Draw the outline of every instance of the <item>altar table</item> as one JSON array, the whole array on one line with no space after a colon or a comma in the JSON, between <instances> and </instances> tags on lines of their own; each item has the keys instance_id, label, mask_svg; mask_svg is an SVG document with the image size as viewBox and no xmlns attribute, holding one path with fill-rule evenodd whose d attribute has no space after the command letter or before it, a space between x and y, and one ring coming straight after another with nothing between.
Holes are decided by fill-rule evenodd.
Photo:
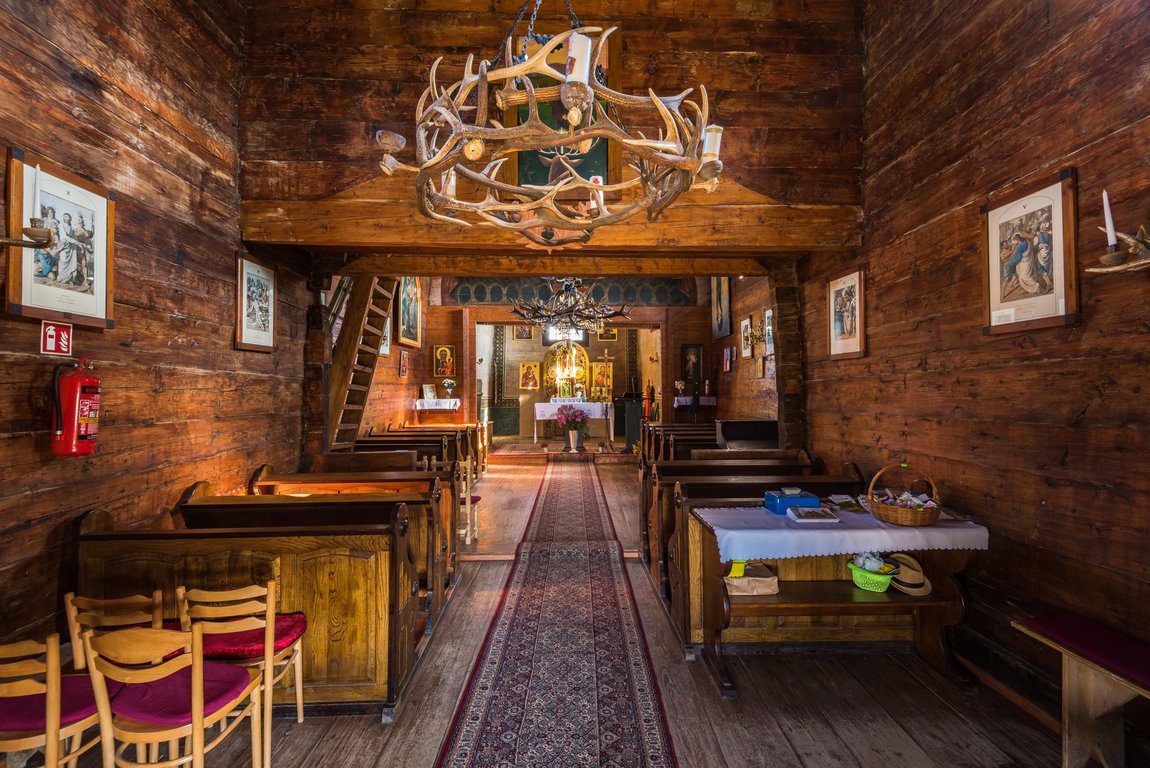
<instances>
[{"instance_id":1,"label":"altar table","mask_svg":"<svg viewBox=\"0 0 1150 768\"><path fill-rule=\"evenodd\" d=\"M571 403L545 402L535 404L534 409L533 441L538 444L538 422L542 420L555 420L558 409L564 405L570 405L587 413L590 419L603 418L607 424L607 441L613 445L614 421L614 411L613 404L609 402L593 402Z\"/></svg>"}]
</instances>

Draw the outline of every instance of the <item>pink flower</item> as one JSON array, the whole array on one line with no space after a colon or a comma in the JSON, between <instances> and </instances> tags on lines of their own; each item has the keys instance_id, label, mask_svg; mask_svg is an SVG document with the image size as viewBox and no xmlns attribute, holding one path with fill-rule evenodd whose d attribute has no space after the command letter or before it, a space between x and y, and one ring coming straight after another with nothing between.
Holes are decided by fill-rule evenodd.
<instances>
[{"instance_id":1,"label":"pink flower","mask_svg":"<svg viewBox=\"0 0 1150 768\"><path fill-rule=\"evenodd\" d=\"M581 430L584 425L588 422L590 418L587 412L570 404L564 404L559 407L556 412L556 420L560 428L570 431L573 430Z\"/></svg>"}]
</instances>

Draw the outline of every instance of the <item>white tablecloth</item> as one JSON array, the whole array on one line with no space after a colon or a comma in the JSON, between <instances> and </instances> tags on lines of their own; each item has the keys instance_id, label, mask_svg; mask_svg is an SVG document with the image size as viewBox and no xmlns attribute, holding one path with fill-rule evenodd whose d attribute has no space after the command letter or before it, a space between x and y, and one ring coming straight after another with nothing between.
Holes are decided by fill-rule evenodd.
<instances>
[{"instance_id":1,"label":"white tablecloth","mask_svg":"<svg viewBox=\"0 0 1150 768\"><path fill-rule=\"evenodd\" d=\"M455 398L443 398L439 399L420 399L416 400L415 407L416 411L427 410L458 410L461 406L461 399Z\"/></svg>"},{"instance_id":2,"label":"white tablecloth","mask_svg":"<svg viewBox=\"0 0 1150 768\"><path fill-rule=\"evenodd\" d=\"M614 421L614 415L613 404L609 402L592 402L570 403L540 402L535 404L534 409L535 420L534 425L534 442L538 443L538 421L543 420L554 420L559 408L564 405L571 405L587 413L590 419L601 418L606 419L608 423L607 441L613 443Z\"/></svg>"},{"instance_id":3,"label":"white tablecloth","mask_svg":"<svg viewBox=\"0 0 1150 768\"><path fill-rule=\"evenodd\" d=\"M721 560L754 560L814 556L847 555L868 551L887 552L936 549L973 549L984 550L988 548L988 532L985 527L969 521L941 520L930 526L902 526L887 524L866 513L838 511L839 523L796 523L786 515L778 515L762 507L743 508L696 508L695 513L715 531Z\"/></svg>"}]
</instances>

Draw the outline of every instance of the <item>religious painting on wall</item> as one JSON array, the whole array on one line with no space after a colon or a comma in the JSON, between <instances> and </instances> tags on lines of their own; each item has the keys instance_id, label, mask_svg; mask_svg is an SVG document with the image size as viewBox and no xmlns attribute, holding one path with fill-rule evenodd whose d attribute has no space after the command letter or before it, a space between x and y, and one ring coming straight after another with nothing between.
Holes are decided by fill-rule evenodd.
<instances>
[{"instance_id":1,"label":"religious painting on wall","mask_svg":"<svg viewBox=\"0 0 1150 768\"><path fill-rule=\"evenodd\" d=\"M42 248L11 246L8 250L7 288L7 307L10 314L104 328L113 328L114 195L105 188L55 166L46 159L31 152L12 148L8 165L7 231L10 237L18 237L26 227L35 230L24 237L43 241L51 233L51 243Z\"/></svg>"},{"instance_id":2,"label":"religious painting on wall","mask_svg":"<svg viewBox=\"0 0 1150 768\"><path fill-rule=\"evenodd\" d=\"M524 362L519 365L520 390L535 390L539 389L541 362Z\"/></svg>"},{"instance_id":3,"label":"religious painting on wall","mask_svg":"<svg viewBox=\"0 0 1150 768\"><path fill-rule=\"evenodd\" d=\"M983 219L984 280L986 300L986 328L990 334L1071 324L1077 321L1075 178L1074 169L1065 169L1053 183L1049 178L1016 191L1010 190L994 194L992 202L981 207Z\"/></svg>"},{"instance_id":4,"label":"religious painting on wall","mask_svg":"<svg viewBox=\"0 0 1150 768\"><path fill-rule=\"evenodd\" d=\"M740 325L740 356L745 358L753 356L753 344L751 336L751 318L746 318L741 320Z\"/></svg>"},{"instance_id":5,"label":"religious painting on wall","mask_svg":"<svg viewBox=\"0 0 1150 768\"><path fill-rule=\"evenodd\" d=\"M456 367L455 347L450 345L434 345L433 350L434 372L434 377L455 377Z\"/></svg>"},{"instance_id":6,"label":"religious painting on wall","mask_svg":"<svg viewBox=\"0 0 1150 768\"><path fill-rule=\"evenodd\" d=\"M732 357L733 357L732 353L734 348L728 347L724 347L723 367L722 368L723 372L729 372L731 369Z\"/></svg>"},{"instance_id":7,"label":"religious painting on wall","mask_svg":"<svg viewBox=\"0 0 1150 768\"><path fill-rule=\"evenodd\" d=\"M730 281L729 277L711 277L712 339L722 338L731 334Z\"/></svg>"},{"instance_id":8,"label":"religious painting on wall","mask_svg":"<svg viewBox=\"0 0 1150 768\"><path fill-rule=\"evenodd\" d=\"M589 146L560 146L510 153L505 167L513 184L546 186L562 176L569 164L579 176L594 184L608 185L620 182L622 170L621 148L618 142L597 138L591 141ZM618 63L621 59L621 34L617 31L608 37L597 61L592 63L592 76L615 90L620 89ZM537 107L539 118L548 126L566 131L572 128L568 123L568 112L557 96L553 101L539 101ZM550 40L548 36L522 37L516 38L516 55L531 56ZM522 104L505 111L506 126L522 125L529 117L529 105ZM548 56L548 63L561 72L566 72L568 64L568 47L561 45ZM588 190L573 190L559 194L559 200L588 199ZM556 86L555 80L541 76L533 76L532 81L537 89ZM607 192L599 199L619 199L620 192ZM594 123L598 111L590 110L591 114L584 119ZM599 107L605 110L611 107L600 100ZM617 25L593 24L604 29Z\"/></svg>"},{"instance_id":9,"label":"religious painting on wall","mask_svg":"<svg viewBox=\"0 0 1150 768\"><path fill-rule=\"evenodd\" d=\"M398 375L399 378L408 378L409 360L409 352L405 349L401 349L399 354Z\"/></svg>"},{"instance_id":10,"label":"religious painting on wall","mask_svg":"<svg viewBox=\"0 0 1150 768\"><path fill-rule=\"evenodd\" d=\"M383 324L383 326L380 338L379 355L384 357L389 356L391 344L391 324L390 321ZM394 306L394 301L391 305Z\"/></svg>"},{"instance_id":11,"label":"religious painting on wall","mask_svg":"<svg viewBox=\"0 0 1150 768\"><path fill-rule=\"evenodd\" d=\"M419 277L405 277L400 278L398 289L398 342L403 345L417 347L421 345L421 316L422 312Z\"/></svg>"},{"instance_id":12,"label":"religious painting on wall","mask_svg":"<svg viewBox=\"0 0 1150 768\"><path fill-rule=\"evenodd\" d=\"M239 256L237 266L237 321L235 345L236 349L269 352L274 350L275 324L275 269L249 256Z\"/></svg>"},{"instance_id":13,"label":"religious painting on wall","mask_svg":"<svg viewBox=\"0 0 1150 768\"><path fill-rule=\"evenodd\" d=\"M829 356L833 358L863 357L865 352L864 278L862 270L855 270L828 282L828 300Z\"/></svg>"},{"instance_id":14,"label":"religious painting on wall","mask_svg":"<svg viewBox=\"0 0 1150 768\"><path fill-rule=\"evenodd\" d=\"M534 326L518 325L513 327L513 340L529 340L533 339L534 330Z\"/></svg>"},{"instance_id":15,"label":"religious painting on wall","mask_svg":"<svg viewBox=\"0 0 1150 768\"><path fill-rule=\"evenodd\" d=\"M600 396L609 396L613 389L613 363L605 362L593 362L591 365L592 386L593 394Z\"/></svg>"},{"instance_id":16,"label":"religious painting on wall","mask_svg":"<svg viewBox=\"0 0 1150 768\"><path fill-rule=\"evenodd\" d=\"M703 346L700 344L692 344L690 345L682 345L681 350L682 363L681 368L681 377L684 382L690 382L697 383L702 380L701 374L702 366L702 352Z\"/></svg>"},{"instance_id":17,"label":"religious painting on wall","mask_svg":"<svg viewBox=\"0 0 1150 768\"><path fill-rule=\"evenodd\" d=\"M618 329L613 327L605 327L597 331L597 341L604 342L616 342L618 339Z\"/></svg>"},{"instance_id":18,"label":"religious painting on wall","mask_svg":"<svg viewBox=\"0 0 1150 768\"><path fill-rule=\"evenodd\" d=\"M774 340L773 315L773 310L766 310L764 314L764 347L763 354L766 356L773 355L775 351Z\"/></svg>"}]
</instances>

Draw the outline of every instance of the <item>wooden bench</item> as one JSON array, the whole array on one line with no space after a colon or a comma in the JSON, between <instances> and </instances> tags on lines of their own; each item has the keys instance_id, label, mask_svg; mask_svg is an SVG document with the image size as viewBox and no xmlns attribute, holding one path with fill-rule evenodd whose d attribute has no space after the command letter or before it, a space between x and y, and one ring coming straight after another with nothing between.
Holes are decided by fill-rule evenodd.
<instances>
[{"instance_id":1,"label":"wooden bench","mask_svg":"<svg viewBox=\"0 0 1150 768\"><path fill-rule=\"evenodd\" d=\"M779 477L775 478L756 478L748 482L736 482L719 478L706 478L702 480L679 478L674 491L675 510L672 530L668 533L666 549L667 592L672 621L684 644L685 658L694 658L695 647L703 643L702 588L702 544L700 527L690 513L698 506L721 507L762 506L764 490L794 484L795 478ZM864 478L852 464L852 473L844 475L815 475L802 478L802 485L822 496L841 493L855 495L865 487Z\"/></svg>"},{"instance_id":2,"label":"wooden bench","mask_svg":"<svg viewBox=\"0 0 1150 768\"><path fill-rule=\"evenodd\" d=\"M186 528L193 529L264 526L289 528L314 525L318 521L341 525L360 525L378 523L389 508L396 503L404 503L411 520L406 540L417 575L422 603L426 609L428 633L433 630L444 608L451 585L448 576L448 534L440 514L442 496L438 479L418 483L422 490L409 490L410 482L386 492L346 494L318 494L306 496L271 495L214 495L210 483L203 481L195 483L182 496L177 507Z\"/></svg>"},{"instance_id":3,"label":"wooden bench","mask_svg":"<svg viewBox=\"0 0 1150 768\"><path fill-rule=\"evenodd\" d=\"M418 452L413 450L381 450L357 453L346 452L317 454L306 454L301 458L300 471L309 472L369 472L392 471L417 471L419 461Z\"/></svg>"},{"instance_id":4,"label":"wooden bench","mask_svg":"<svg viewBox=\"0 0 1150 768\"><path fill-rule=\"evenodd\" d=\"M329 525L330 509L316 506L313 518L295 527L232 526L225 528L150 530L114 530L112 515L102 510L84 516L77 541L78 592L88 597L104 599L163 590L166 616L176 617L175 593L178 585L211 589L234 588L278 579L277 606L284 612L304 612L311 627L302 640L305 700L312 713L377 713L390 722L418 655L425 651L418 601L418 582L406 541L411 519L403 502L375 505L376 524ZM294 691L276 689L277 702L294 703Z\"/></svg>"},{"instance_id":5,"label":"wooden bench","mask_svg":"<svg viewBox=\"0 0 1150 768\"><path fill-rule=\"evenodd\" d=\"M640 456L648 462L654 462L659 452L659 444L661 440L673 434L714 436L714 422L692 425L668 423L646 422L642 427L640 434Z\"/></svg>"},{"instance_id":6,"label":"wooden bench","mask_svg":"<svg viewBox=\"0 0 1150 768\"><path fill-rule=\"evenodd\" d=\"M425 458L444 461L459 460L463 452L461 438L451 439L444 435L375 435L357 439L354 445L354 452L361 453L380 451L408 450L416 452L420 461Z\"/></svg>"},{"instance_id":7,"label":"wooden bench","mask_svg":"<svg viewBox=\"0 0 1150 768\"><path fill-rule=\"evenodd\" d=\"M387 433L409 434L413 433L417 434L441 432L457 429L466 431L472 451L476 458L476 476L479 477L487 471L491 440L490 431L490 422L477 422L437 425L413 425L405 421L401 425L388 424Z\"/></svg>"},{"instance_id":8,"label":"wooden bench","mask_svg":"<svg viewBox=\"0 0 1150 768\"><path fill-rule=\"evenodd\" d=\"M1062 654L1062 724L1063 768L1079 768L1086 766L1095 751L1105 768L1119 768L1125 764L1124 727L1123 706L1139 696L1150 699L1150 645L1099 622L1080 616L1033 617L1011 623L1015 628Z\"/></svg>"},{"instance_id":9,"label":"wooden bench","mask_svg":"<svg viewBox=\"0 0 1150 768\"><path fill-rule=\"evenodd\" d=\"M261 465L248 481L248 493L256 495L321 494L365 494L413 491L438 496L440 525L447 534L444 542L447 546L446 559L447 589L451 588L456 584L457 564L457 550L451 532L455 531L460 509L459 501L464 483L458 464L451 462L436 470L373 472L287 473L276 473L270 465Z\"/></svg>"}]
</instances>

